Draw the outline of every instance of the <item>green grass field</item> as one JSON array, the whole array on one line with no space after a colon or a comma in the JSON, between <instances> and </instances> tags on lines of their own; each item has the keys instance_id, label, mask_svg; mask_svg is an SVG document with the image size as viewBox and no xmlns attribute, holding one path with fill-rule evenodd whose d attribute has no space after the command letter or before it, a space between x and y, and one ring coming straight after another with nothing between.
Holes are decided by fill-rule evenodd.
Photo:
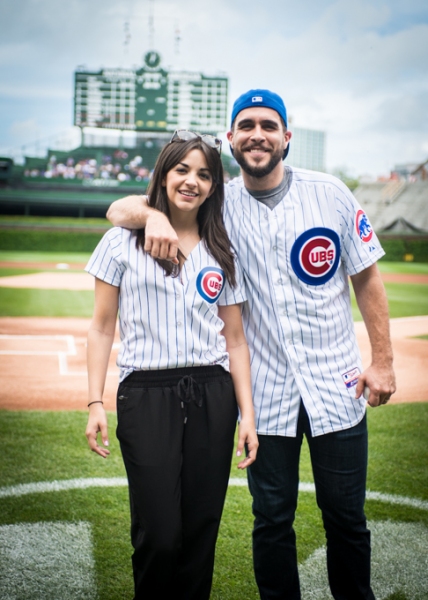
<instances>
[{"instance_id":1,"label":"green grass field","mask_svg":"<svg viewBox=\"0 0 428 600\"><path fill-rule=\"evenodd\" d=\"M88 451L84 434L86 414L79 412L56 413L2 411L0 415L0 451L2 458L0 469L2 486L58 480L125 477L118 444L113 435L116 419L115 413L109 414L111 456L105 461ZM127 491L124 486L116 486L30 494L25 496L0 498L0 527L20 523L85 522L90 524L97 585L100 599L111 600L132 598L132 579L130 567L129 518ZM428 424L428 404L405 404L369 411L370 459L368 490L425 500L426 509L368 499L366 509L369 522L416 524L421 531L428 531L428 492L426 431ZM217 549L216 567L212 598L218 600L235 600L258 598L251 565L251 499L246 487L230 486L228 494ZM307 559L324 543L323 528L313 493L301 493L296 520L299 560L304 574ZM419 594L426 582L421 572L421 581L404 582L390 598L413 600L422 596L406 595L403 590L410 589ZM301 481L312 482L308 452L305 444L302 457ZM238 470L232 466L231 477L239 476ZM415 540L416 546L422 550L421 541Z\"/></svg>"},{"instance_id":2,"label":"green grass field","mask_svg":"<svg viewBox=\"0 0 428 600\"><path fill-rule=\"evenodd\" d=\"M91 317L93 309L93 293L89 291L57 290L30 289L24 288L6 288L0 287L0 316L42 316L47 317L60 316ZM63 263L70 264L85 264L91 255L85 253L77 253L71 254L38 252L34 253L22 252L0 252L0 262L50 263L55 264ZM0 269L0 277L19 275L41 272L41 270L28 268L24 269L9 267Z\"/></svg>"},{"instance_id":3,"label":"green grass field","mask_svg":"<svg viewBox=\"0 0 428 600\"><path fill-rule=\"evenodd\" d=\"M93 293L88 291L37 290L33 289L0 288L0 316L68 316L91 317L93 308ZM424 315L428 314L428 285L386 283L386 288L389 301L391 319L401 316ZM89 258L89 254L85 253L68 254L64 253L50 253L38 252L33 254L25 252L0 252L0 262L41 262L52 263L85 264ZM379 267L382 272L388 273L393 272L407 274L428 274L428 264L418 263L394 263L380 262ZM0 270L0 277L37 272L37 269L22 269L8 267ZM354 320L358 321L362 319L351 287L351 299Z\"/></svg>"},{"instance_id":4,"label":"green grass field","mask_svg":"<svg viewBox=\"0 0 428 600\"><path fill-rule=\"evenodd\" d=\"M99 227L108 228L112 225L104 218L89 218L85 217L84 219L76 217L34 216L0 215L0 222L3 227L16 225L23 226L33 225L53 226L74 226L79 228L94 227L94 226Z\"/></svg>"},{"instance_id":5,"label":"green grass field","mask_svg":"<svg viewBox=\"0 0 428 600\"><path fill-rule=\"evenodd\" d=\"M17 288L0 288L0 316L12 316L16 317L20 316L61 317L71 316L80 317L92 317L94 292L86 291L62 290L52 290Z\"/></svg>"},{"instance_id":6,"label":"green grass field","mask_svg":"<svg viewBox=\"0 0 428 600\"><path fill-rule=\"evenodd\" d=\"M118 445L114 435L116 415L109 413L111 456L105 461L88 450L84 433L87 415L83 412L0 411L0 598L7 600L72 600L76 599L123 600L132 598L132 579L130 557L128 494L122 480L125 476ZM428 552L428 446L425 439L428 426L428 403L401 404L368 410L370 449L366 511L373 534L373 584L378 600L422 600L428 598L426 559ZM250 600L258 598L252 570L251 545L251 499L246 486L230 485L217 547L215 575L212 600ZM296 524L303 600L324 600L330 597L326 591L324 560L318 551L325 543L321 519L312 490L300 492ZM90 316L92 309L92 292L59 292L0 288L0 315ZM392 317L428 314L428 286L387 284ZM0 253L0 261L20 261L84 263L88 255L64 255ZM51 491L34 490L24 495L18 485L69 480L96 482L86 488L70 484L70 489ZM428 265L380 263L381 269L391 272L428 273ZM312 479L308 450L304 443L301 465L301 481L310 484ZM246 475L237 470L234 458L230 477L242 480ZM8 268L0 271L0 276L19 274L21 270ZM100 477L110 481L111 487L94 487ZM22 586L21 572L31 573L26 586ZM25 541L26 555L19 554L21 538ZM82 586L76 590L76 581Z\"/></svg>"},{"instance_id":7,"label":"green grass field","mask_svg":"<svg viewBox=\"0 0 428 600\"><path fill-rule=\"evenodd\" d=\"M74 253L54 252L56 253L46 252L30 252L8 251L0 251L0 262L35 262L58 263L78 263L85 264L88 260L90 256L90 253L84 253L78 252Z\"/></svg>"},{"instance_id":8,"label":"green grass field","mask_svg":"<svg viewBox=\"0 0 428 600\"><path fill-rule=\"evenodd\" d=\"M428 285L412 284L384 283L388 298L390 317L392 318L428 315ZM354 321L359 321L363 319L357 306L353 290L351 285L351 294L352 312Z\"/></svg>"}]
</instances>

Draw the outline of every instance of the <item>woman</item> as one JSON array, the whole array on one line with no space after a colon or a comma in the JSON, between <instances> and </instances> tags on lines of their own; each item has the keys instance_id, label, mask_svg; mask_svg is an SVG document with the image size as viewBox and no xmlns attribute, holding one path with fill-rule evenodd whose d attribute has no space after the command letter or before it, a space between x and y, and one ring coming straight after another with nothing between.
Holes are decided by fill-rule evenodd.
<instances>
[{"instance_id":1,"label":"woman","mask_svg":"<svg viewBox=\"0 0 428 600\"><path fill-rule=\"evenodd\" d=\"M167 598L202 600L210 598L215 545L228 482L238 403L240 414L238 456L247 445L247 457L237 465L243 470L255 460L258 446L251 395L249 357L241 320L240 303L245 301L238 272L222 220L223 174L220 156L221 142L212 137L178 130L159 155L149 190L149 204L167 215L179 238L179 264L153 259L144 250L144 232L113 228L101 240L86 269L95 276L95 309L88 336L89 416L86 434L90 448L104 458L110 453L96 442L99 431L104 445L108 446L107 423L102 396L119 306L121 342L118 361L121 370L117 401L118 426L117 433L129 481L135 598L154 599Z\"/></svg>"}]
</instances>

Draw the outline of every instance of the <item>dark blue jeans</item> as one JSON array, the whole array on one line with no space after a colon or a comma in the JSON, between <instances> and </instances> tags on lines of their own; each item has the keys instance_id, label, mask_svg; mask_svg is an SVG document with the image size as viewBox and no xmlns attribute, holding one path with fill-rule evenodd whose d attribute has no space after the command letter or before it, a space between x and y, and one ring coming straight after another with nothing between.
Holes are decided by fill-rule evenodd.
<instances>
[{"instance_id":1,"label":"dark blue jeans","mask_svg":"<svg viewBox=\"0 0 428 600\"><path fill-rule=\"evenodd\" d=\"M317 503L321 511L327 539L327 564L330 587L335 600L374 600L374 595L370 586L370 533L366 526L364 509L367 463L367 433L366 416L356 427L312 438L306 411L301 403L296 438L260 435L257 459L248 470L249 487L253 498L253 513L255 517L253 536L253 551L255 575L262 600L301 600L297 563L296 539L293 527L298 496L299 462L302 439L305 434L308 441L316 490Z\"/></svg>"}]
</instances>

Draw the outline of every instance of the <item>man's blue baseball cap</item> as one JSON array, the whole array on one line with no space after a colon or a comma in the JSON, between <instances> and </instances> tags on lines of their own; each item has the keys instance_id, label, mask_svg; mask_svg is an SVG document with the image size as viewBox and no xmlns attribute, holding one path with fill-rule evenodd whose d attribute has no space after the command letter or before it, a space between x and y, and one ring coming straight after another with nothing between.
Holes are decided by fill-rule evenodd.
<instances>
[{"instance_id":1,"label":"man's blue baseball cap","mask_svg":"<svg viewBox=\"0 0 428 600\"><path fill-rule=\"evenodd\" d=\"M281 97L272 91L263 89L253 89L241 95L235 102L232 109L231 122L231 127L239 112L245 109L263 106L275 110L281 117L287 128L287 114L285 105ZM286 149L285 149L283 158L285 158L289 151L290 144L288 144Z\"/></svg>"},{"instance_id":2,"label":"man's blue baseball cap","mask_svg":"<svg viewBox=\"0 0 428 600\"><path fill-rule=\"evenodd\" d=\"M261 106L274 109L281 117L287 127L287 115L284 103L281 97L275 93L268 90L260 89L253 89L241 95L235 102L232 109L231 123L232 125L239 112L247 108Z\"/></svg>"}]
</instances>

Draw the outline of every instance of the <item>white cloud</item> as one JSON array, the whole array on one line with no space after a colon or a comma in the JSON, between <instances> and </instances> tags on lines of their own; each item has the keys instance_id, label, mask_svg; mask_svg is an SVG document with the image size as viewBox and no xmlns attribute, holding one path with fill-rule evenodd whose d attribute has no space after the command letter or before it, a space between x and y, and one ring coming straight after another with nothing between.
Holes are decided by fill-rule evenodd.
<instances>
[{"instance_id":1,"label":"white cloud","mask_svg":"<svg viewBox=\"0 0 428 600\"><path fill-rule=\"evenodd\" d=\"M328 149L327 162L330 168L347 161L350 169L367 170L375 174L414 152L413 161L422 160L426 153L424 149L428 134L425 106L428 92L428 12L422 0L410 0L405 6L397 0L361 0L356 3L349 0L303 0L298 5L290 0L236 0L232 3L225 0L182 0L179 5L171 0L158 0L153 4L155 19L154 45L162 53L164 65L177 66L210 74L221 71L229 75L229 106L239 94L252 87L269 87L282 95L296 126L317 128L327 131ZM5 18L0 25L0 102L10 99L28 102L27 114L46 124L42 101L35 107L30 101L49 99L56 129L60 120L69 126L72 110L72 76L77 65L84 64L89 68L141 65L143 53L149 49L148 3L137 0L94 0L90 4L81 0L70 0L65 7L61 27L58 21L58 4L52 0L22 0L19 4L6 0ZM0 113L0 132L7 129L6 121L20 120L10 103ZM394 116L400 114L400 144L395 141ZM131 37L129 44L124 46L124 22L128 21ZM180 28L180 54L175 53L175 28Z\"/></svg>"},{"instance_id":2,"label":"white cloud","mask_svg":"<svg viewBox=\"0 0 428 600\"><path fill-rule=\"evenodd\" d=\"M38 83L21 81L18 81L9 83L5 82L0 83L0 97L18 99L68 99L72 96L73 92L71 81L67 87L59 87L52 84L45 85L41 82Z\"/></svg>"},{"instance_id":3,"label":"white cloud","mask_svg":"<svg viewBox=\"0 0 428 600\"><path fill-rule=\"evenodd\" d=\"M378 115L377 128L386 131L390 131L401 132L405 131L419 133L421 130L428 131L428 113L427 109L428 103L428 89L413 95L400 93L391 97L385 98L378 109Z\"/></svg>"},{"instance_id":4,"label":"white cloud","mask_svg":"<svg viewBox=\"0 0 428 600\"><path fill-rule=\"evenodd\" d=\"M9 129L9 133L19 142L24 142L29 139L34 139L42 134L42 129L35 119L28 119L24 121L16 121L11 124Z\"/></svg>"}]
</instances>

